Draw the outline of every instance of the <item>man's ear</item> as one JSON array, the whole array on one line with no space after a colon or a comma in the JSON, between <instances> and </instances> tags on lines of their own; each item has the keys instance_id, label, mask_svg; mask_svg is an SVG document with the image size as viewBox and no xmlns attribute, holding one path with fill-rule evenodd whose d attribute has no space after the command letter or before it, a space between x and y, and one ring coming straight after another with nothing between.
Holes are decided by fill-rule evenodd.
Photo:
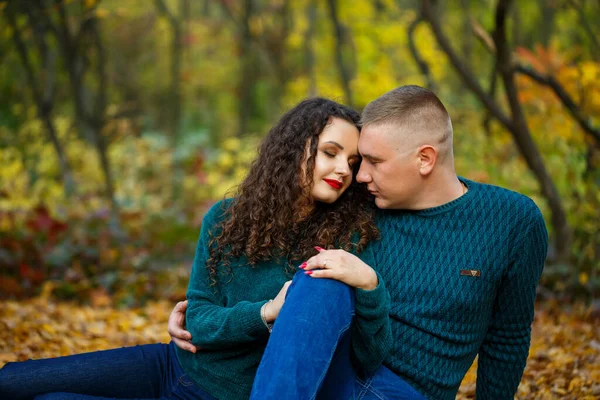
<instances>
[{"instance_id":1,"label":"man's ear","mask_svg":"<svg viewBox=\"0 0 600 400\"><path fill-rule=\"evenodd\" d=\"M421 175L426 176L432 172L434 167L437 162L438 152L436 148L430 145L422 145L418 150L418 155L419 171Z\"/></svg>"}]
</instances>

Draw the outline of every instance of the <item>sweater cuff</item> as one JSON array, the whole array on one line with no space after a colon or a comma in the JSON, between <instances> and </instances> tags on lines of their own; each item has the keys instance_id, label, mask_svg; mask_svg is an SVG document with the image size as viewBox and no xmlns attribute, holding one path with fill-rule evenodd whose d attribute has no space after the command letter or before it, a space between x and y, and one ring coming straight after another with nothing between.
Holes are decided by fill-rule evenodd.
<instances>
[{"instance_id":1,"label":"sweater cuff","mask_svg":"<svg viewBox=\"0 0 600 400\"><path fill-rule=\"evenodd\" d=\"M247 306L246 312L242 313L243 317L242 317L240 322L242 327L242 331L251 334L261 334L269 332L262 319L261 312L261 307L268 302L266 301L262 301L254 303L249 303Z\"/></svg>"},{"instance_id":2,"label":"sweater cuff","mask_svg":"<svg viewBox=\"0 0 600 400\"><path fill-rule=\"evenodd\" d=\"M390 298L384 282L380 274L376 272L378 283L377 287L371 290L366 290L358 288L355 289L356 301L356 312L360 315L376 315L384 313L389 313Z\"/></svg>"}]
</instances>

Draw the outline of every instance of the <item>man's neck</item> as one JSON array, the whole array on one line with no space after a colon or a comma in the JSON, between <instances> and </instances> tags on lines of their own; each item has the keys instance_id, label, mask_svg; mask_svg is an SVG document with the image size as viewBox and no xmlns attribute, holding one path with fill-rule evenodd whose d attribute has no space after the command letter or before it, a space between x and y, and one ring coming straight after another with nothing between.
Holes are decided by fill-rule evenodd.
<instances>
[{"instance_id":1,"label":"man's neck","mask_svg":"<svg viewBox=\"0 0 600 400\"><path fill-rule=\"evenodd\" d=\"M452 202L466 193L467 188L458 178L455 172L442 173L431 175L424 179L423 186L415 202L411 207L412 210L422 210L437 207Z\"/></svg>"}]
</instances>

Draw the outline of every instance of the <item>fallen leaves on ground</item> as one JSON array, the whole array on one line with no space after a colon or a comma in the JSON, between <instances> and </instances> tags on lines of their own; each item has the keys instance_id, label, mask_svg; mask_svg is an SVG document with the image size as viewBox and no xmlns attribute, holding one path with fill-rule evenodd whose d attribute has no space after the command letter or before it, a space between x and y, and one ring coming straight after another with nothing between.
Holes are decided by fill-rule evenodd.
<instances>
[{"instance_id":1,"label":"fallen leaves on ground","mask_svg":"<svg viewBox=\"0 0 600 400\"><path fill-rule=\"evenodd\" d=\"M59 356L118 347L169 341L166 322L174 303L165 301L149 303L144 308L120 310L108 307L79 306L67 303L55 303L42 298L18 302L10 301L0 302L0 366L8 362ZM572 308L568 314L555 306L538 308L533 328L530 354L525 372L517 394L517 399L581 399L588 400L600 398L600 326L590 318L583 308ZM472 399L475 395L476 365L467 374L459 390L458 399Z\"/></svg>"}]
</instances>

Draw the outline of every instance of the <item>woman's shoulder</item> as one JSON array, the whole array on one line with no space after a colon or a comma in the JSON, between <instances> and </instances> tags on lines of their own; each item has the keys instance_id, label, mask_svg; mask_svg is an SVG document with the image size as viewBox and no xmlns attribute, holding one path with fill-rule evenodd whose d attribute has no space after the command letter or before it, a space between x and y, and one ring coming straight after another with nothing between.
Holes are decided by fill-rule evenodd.
<instances>
[{"instance_id":1,"label":"woman's shoulder","mask_svg":"<svg viewBox=\"0 0 600 400\"><path fill-rule=\"evenodd\" d=\"M204 216L203 224L209 223L207 224L211 225L215 224L223 220L226 216L228 210L233 203L234 199L232 198L227 198L222 200L218 201L211 206Z\"/></svg>"}]
</instances>

